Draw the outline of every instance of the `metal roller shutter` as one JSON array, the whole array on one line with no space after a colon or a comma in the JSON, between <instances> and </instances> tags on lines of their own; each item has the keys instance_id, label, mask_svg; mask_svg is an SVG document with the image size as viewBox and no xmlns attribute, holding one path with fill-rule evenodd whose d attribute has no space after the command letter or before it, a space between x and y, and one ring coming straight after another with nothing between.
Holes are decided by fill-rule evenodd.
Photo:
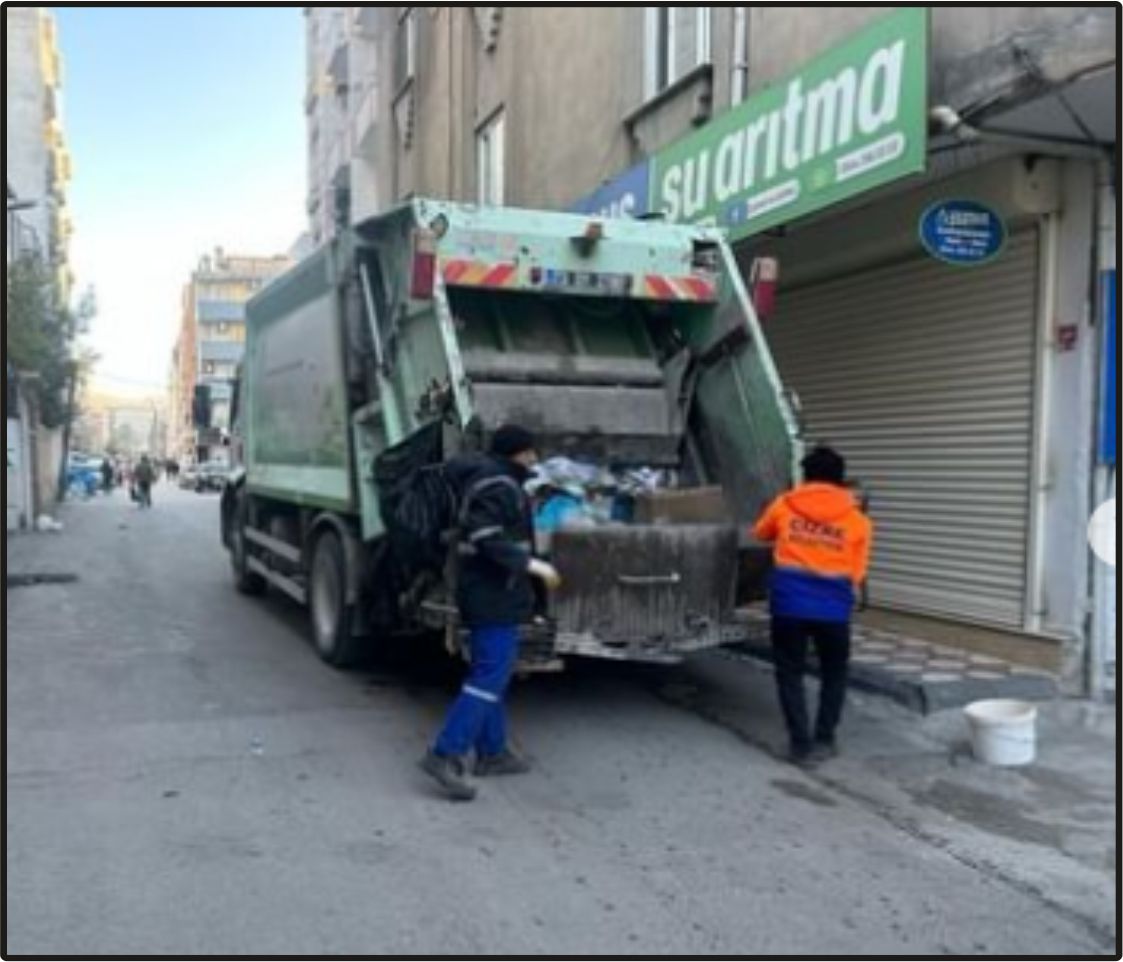
<instances>
[{"instance_id":1,"label":"metal roller shutter","mask_svg":"<svg viewBox=\"0 0 1123 962\"><path fill-rule=\"evenodd\" d=\"M848 458L850 472L869 492L877 531L869 584L872 604L1021 627L1024 615L1037 301L1037 232L1031 229L1014 235L995 263L975 268L953 268L925 256L782 293L767 332L783 379L799 394L809 442L832 443Z\"/></svg>"}]
</instances>

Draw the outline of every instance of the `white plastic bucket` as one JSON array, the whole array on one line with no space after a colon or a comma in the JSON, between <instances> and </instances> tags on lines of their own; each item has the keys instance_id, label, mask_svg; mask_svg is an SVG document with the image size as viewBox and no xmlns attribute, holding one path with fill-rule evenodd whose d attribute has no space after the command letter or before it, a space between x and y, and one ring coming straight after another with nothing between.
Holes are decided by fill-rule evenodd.
<instances>
[{"instance_id":1,"label":"white plastic bucket","mask_svg":"<svg viewBox=\"0 0 1123 962\"><path fill-rule=\"evenodd\" d=\"M1013 766L1027 764L1034 760L1036 742L1035 729L1037 707L1028 702L1011 699L987 699L968 704L964 709L970 728L973 753L980 761L999 766Z\"/></svg>"}]
</instances>

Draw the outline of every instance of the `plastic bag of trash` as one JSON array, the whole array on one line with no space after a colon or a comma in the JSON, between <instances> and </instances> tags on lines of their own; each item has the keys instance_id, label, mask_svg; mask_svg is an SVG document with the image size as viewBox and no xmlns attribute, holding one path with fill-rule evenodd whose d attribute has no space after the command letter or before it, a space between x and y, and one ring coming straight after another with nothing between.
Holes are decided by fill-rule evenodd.
<instances>
[{"instance_id":1,"label":"plastic bag of trash","mask_svg":"<svg viewBox=\"0 0 1123 962\"><path fill-rule=\"evenodd\" d=\"M550 496L535 512L534 523L537 532L552 532L564 527L589 526L595 523L585 499L568 491L561 491Z\"/></svg>"},{"instance_id":2,"label":"plastic bag of trash","mask_svg":"<svg viewBox=\"0 0 1123 962\"><path fill-rule=\"evenodd\" d=\"M584 490L596 483L602 474L602 468L594 464L579 462L564 456L557 456L548 459L537 466L535 480L563 490L577 489Z\"/></svg>"},{"instance_id":3,"label":"plastic bag of trash","mask_svg":"<svg viewBox=\"0 0 1123 962\"><path fill-rule=\"evenodd\" d=\"M653 491L666 486L668 482L666 471L644 467L633 469L628 469L617 474L617 484L620 490L632 494Z\"/></svg>"},{"instance_id":4,"label":"plastic bag of trash","mask_svg":"<svg viewBox=\"0 0 1123 962\"><path fill-rule=\"evenodd\" d=\"M65 525L46 514L40 514L36 520L36 529L40 532L61 532Z\"/></svg>"}]
</instances>

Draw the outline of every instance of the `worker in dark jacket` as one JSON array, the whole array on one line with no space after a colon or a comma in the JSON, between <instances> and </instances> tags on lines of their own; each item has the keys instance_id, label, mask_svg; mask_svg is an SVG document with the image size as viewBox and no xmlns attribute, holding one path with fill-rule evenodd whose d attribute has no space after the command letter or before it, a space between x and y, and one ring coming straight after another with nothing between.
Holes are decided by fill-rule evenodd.
<instances>
[{"instance_id":1,"label":"worker in dark jacket","mask_svg":"<svg viewBox=\"0 0 1123 962\"><path fill-rule=\"evenodd\" d=\"M815 763L836 754L835 733L845 698L850 647L850 621L857 590L866 578L872 538L872 522L861 512L851 492L845 486L845 460L833 450L819 446L802 460L804 483L773 501L753 528L757 539L774 543L774 565L770 590L773 653L779 697L789 736L791 761L803 765ZM821 682L819 705L812 739L806 708L803 678L809 638L813 641L819 658Z\"/></svg>"},{"instance_id":2,"label":"worker in dark jacket","mask_svg":"<svg viewBox=\"0 0 1123 962\"><path fill-rule=\"evenodd\" d=\"M453 799L469 800L477 790L467 779L467 755L475 750L475 775L519 774L528 770L529 764L508 747L503 699L516 661L519 624L528 621L534 610L534 594L531 578L539 578L551 590L561 583L555 568L534 556L530 507L523 486L537 460L532 434L520 427L506 424L494 432L488 455L465 455L448 463L446 474L457 493L460 506L457 599L461 619L469 631L470 671L436 741L419 763Z\"/></svg>"}]
</instances>

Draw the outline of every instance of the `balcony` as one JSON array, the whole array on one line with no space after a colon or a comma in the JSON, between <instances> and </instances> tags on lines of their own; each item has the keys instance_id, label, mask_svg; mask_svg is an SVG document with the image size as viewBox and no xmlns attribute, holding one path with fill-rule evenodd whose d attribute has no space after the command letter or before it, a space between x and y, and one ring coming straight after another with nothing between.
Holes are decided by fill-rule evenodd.
<instances>
[{"instance_id":1,"label":"balcony","mask_svg":"<svg viewBox=\"0 0 1123 962\"><path fill-rule=\"evenodd\" d=\"M345 92L349 83L349 46L345 40L340 40L332 53L327 69L330 80L336 93Z\"/></svg>"},{"instance_id":2,"label":"balcony","mask_svg":"<svg viewBox=\"0 0 1123 962\"><path fill-rule=\"evenodd\" d=\"M243 323L245 319L245 310L244 303L240 302L214 299L199 299L196 303L196 316L199 323Z\"/></svg>"},{"instance_id":3,"label":"balcony","mask_svg":"<svg viewBox=\"0 0 1123 962\"><path fill-rule=\"evenodd\" d=\"M55 149L64 145L64 138L62 126L57 116L50 116L45 125L43 134L45 143L49 149Z\"/></svg>"},{"instance_id":4,"label":"balcony","mask_svg":"<svg viewBox=\"0 0 1123 962\"><path fill-rule=\"evenodd\" d=\"M237 341L199 340L199 360L204 363L208 362L236 364L242 359L245 348L244 343Z\"/></svg>"},{"instance_id":5,"label":"balcony","mask_svg":"<svg viewBox=\"0 0 1123 962\"><path fill-rule=\"evenodd\" d=\"M200 378L199 383L208 385L210 389L210 395L212 403L217 402L227 402L231 400L233 392L230 383L228 379L215 378L205 375Z\"/></svg>"},{"instance_id":6,"label":"balcony","mask_svg":"<svg viewBox=\"0 0 1123 962\"><path fill-rule=\"evenodd\" d=\"M311 114L315 107L319 94L319 85L318 78L314 76L309 79L306 89L304 101L304 109L306 114Z\"/></svg>"}]
</instances>

